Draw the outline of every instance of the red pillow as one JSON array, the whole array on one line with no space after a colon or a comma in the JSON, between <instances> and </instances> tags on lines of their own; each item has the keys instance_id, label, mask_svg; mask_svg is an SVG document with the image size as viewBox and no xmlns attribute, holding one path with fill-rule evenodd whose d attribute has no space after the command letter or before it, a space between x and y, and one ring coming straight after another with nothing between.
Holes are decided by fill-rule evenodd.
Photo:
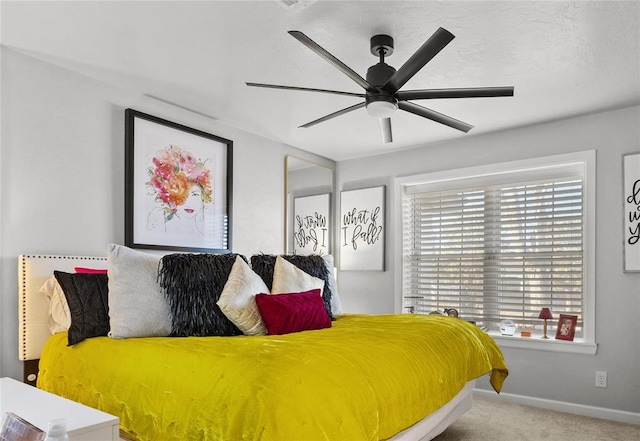
<instances>
[{"instance_id":1,"label":"red pillow","mask_svg":"<svg viewBox=\"0 0 640 441\"><path fill-rule=\"evenodd\" d=\"M255 298L258 309L266 326L269 335L277 335L309 330L327 328L331 327L331 321L326 311L320 289L315 289L309 291L298 293L272 294L257 294Z\"/></svg>"},{"instance_id":2,"label":"red pillow","mask_svg":"<svg viewBox=\"0 0 640 441\"><path fill-rule=\"evenodd\" d=\"M75 273L92 274L107 274L107 269L99 269L80 267L75 267L74 269Z\"/></svg>"}]
</instances>

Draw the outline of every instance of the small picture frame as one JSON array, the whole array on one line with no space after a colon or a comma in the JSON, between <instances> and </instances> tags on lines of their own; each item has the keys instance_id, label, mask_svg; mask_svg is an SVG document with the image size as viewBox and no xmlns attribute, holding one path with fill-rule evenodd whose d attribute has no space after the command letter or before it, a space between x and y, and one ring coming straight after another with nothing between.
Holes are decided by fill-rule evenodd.
<instances>
[{"instance_id":1,"label":"small picture frame","mask_svg":"<svg viewBox=\"0 0 640 441\"><path fill-rule=\"evenodd\" d=\"M574 341L575 329L577 325L578 316L572 315L560 314L557 327L556 336L555 338L559 340Z\"/></svg>"},{"instance_id":2,"label":"small picture frame","mask_svg":"<svg viewBox=\"0 0 640 441\"><path fill-rule=\"evenodd\" d=\"M2 423L0 427L0 440L13 441L11 440L28 441L41 441L45 439L46 433L21 417L11 412L6 412L2 419Z\"/></svg>"}]
</instances>

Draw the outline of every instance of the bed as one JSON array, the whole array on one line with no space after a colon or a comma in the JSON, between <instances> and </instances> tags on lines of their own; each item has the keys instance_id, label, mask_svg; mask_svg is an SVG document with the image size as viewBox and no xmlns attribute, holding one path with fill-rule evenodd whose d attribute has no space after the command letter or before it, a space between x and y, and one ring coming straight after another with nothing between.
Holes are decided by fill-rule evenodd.
<instances>
[{"instance_id":1,"label":"bed","mask_svg":"<svg viewBox=\"0 0 640 441\"><path fill-rule=\"evenodd\" d=\"M175 335L175 325L172 336L93 336L69 346L71 329L50 334L50 302L41 292L41 288L54 272L72 272L79 267L109 268L109 296L117 292L111 284L119 273L105 257L45 256L22 255L19 259L20 297L20 359L25 361L25 377L34 376L40 388L118 416L123 437L136 440L404 440L430 440L471 408L471 392L476 379L486 374L498 393L508 373L502 354L493 340L475 325L454 317L405 314L376 315L336 314L333 321L315 329L275 334L263 333L220 336ZM279 273L275 271L265 281L266 286L275 288ZM289 295L285 297L270 295L266 300L304 298ZM229 285L235 272L231 271L223 277ZM120 311L116 305L108 310L112 315ZM119 329L113 320L110 332ZM324 297L320 305L329 307ZM168 308L175 315L175 304ZM149 305L149 316L156 314Z\"/></svg>"}]
</instances>

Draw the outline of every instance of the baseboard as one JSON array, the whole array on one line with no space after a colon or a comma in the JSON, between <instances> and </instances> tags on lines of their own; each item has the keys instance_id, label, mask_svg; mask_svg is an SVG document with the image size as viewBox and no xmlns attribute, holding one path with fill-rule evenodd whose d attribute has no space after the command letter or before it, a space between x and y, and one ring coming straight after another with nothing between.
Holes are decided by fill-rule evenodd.
<instances>
[{"instance_id":1,"label":"baseboard","mask_svg":"<svg viewBox=\"0 0 640 441\"><path fill-rule=\"evenodd\" d=\"M627 423L640 424L640 413L631 412L599 407L545 399L505 393L501 393L497 395L492 391L477 388L473 390L474 395L487 398L502 400L519 404L551 410L585 416Z\"/></svg>"}]
</instances>

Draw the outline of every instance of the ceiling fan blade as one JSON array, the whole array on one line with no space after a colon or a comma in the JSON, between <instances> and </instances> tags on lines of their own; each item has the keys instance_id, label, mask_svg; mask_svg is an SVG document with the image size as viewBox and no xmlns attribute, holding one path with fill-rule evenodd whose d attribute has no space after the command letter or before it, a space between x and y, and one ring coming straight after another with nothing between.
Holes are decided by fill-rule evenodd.
<instances>
[{"instance_id":1,"label":"ceiling fan blade","mask_svg":"<svg viewBox=\"0 0 640 441\"><path fill-rule=\"evenodd\" d=\"M404 101L409 100L448 98L464 98L487 97L505 97L514 95L514 87L510 86L504 87L489 87L467 88L430 89L399 91L397 93L398 100Z\"/></svg>"},{"instance_id":2,"label":"ceiling fan blade","mask_svg":"<svg viewBox=\"0 0 640 441\"><path fill-rule=\"evenodd\" d=\"M391 118L380 118L379 121L381 132L383 143L389 143L393 141L392 137L392 133Z\"/></svg>"},{"instance_id":3,"label":"ceiling fan blade","mask_svg":"<svg viewBox=\"0 0 640 441\"><path fill-rule=\"evenodd\" d=\"M307 128L317 124L333 118L363 107L365 107L366 102L362 102L357 104L338 111L327 115L323 117L310 122L303 125L299 126L299 128Z\"/></svg>"},{"instance_id":4,"label":"ceiling fan blade","mask_svg":"<svg viewBox=\"0 0 640 441\"><path fill-rule=\"evenodd\" d=\"M464 132L466 133L474 127L471 125L435 111L413 103L405 101L398 102L398 107L403 110L448 126Z\"/></svg>"},{"instance_id":5,"label":"ceiling fan blade","mask_svg":"<svg viewBox=\"0 0 640 441\"><path fill-rule=\"evenodd\" d=\"M289 31L290 36L291 35L310 49L323 58L350 78L366 90L375 91L376 89L362 77L331 54L300 31Z\"/></svg>"},{"instance_id":6,"label":"ceiling fan blade","mask_svg":"<svg viewBox=\"0 0 640 441\"><path fill-rule=\"evenodd\" d=\"M436 55L451 41L456 37L444 28L439 28L403 65L395 72L383 87L387 91L394 94L426 64Z\"/></svg>"},{"instance_id":7,"label":"ceiling fan blade","mask_svg":"<svg viewBox=\"0 0 640 441\"><path fill-rule=\"evenodd\" d=\"M302 91L317 92L335 94L352 96L364 98L366 94L340 91L322 89L291 86L277 85L258 83L245 82L246 86L257 87L278 89L293 90Z\"/></svg>"}]
</instances>

